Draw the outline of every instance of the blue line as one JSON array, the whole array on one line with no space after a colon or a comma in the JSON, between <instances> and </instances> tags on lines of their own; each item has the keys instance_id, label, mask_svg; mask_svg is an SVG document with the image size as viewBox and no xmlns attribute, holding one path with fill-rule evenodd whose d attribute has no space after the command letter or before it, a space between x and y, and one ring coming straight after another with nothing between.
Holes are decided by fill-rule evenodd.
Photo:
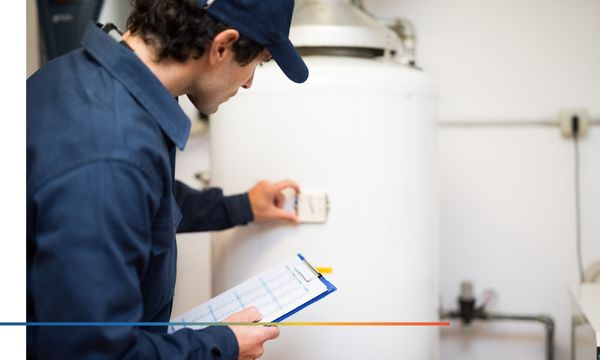
<instances>
[{"instance_id":1,"label":"blue line","mask_svg":"<svg viewBox=\"0 0 600 360\"><path fill-rule=\"evenodd\" d=\"M0 326L18 326L41 327L51 326L66 327L96 326L110 326L108 327L117 326L227 326L227 323L217 322L0 322Z\"/></svg>"},{"instance_id":2,"label":"blue line","mask_svg":"<svg viewBox=\"0 0 600 360\"><path fill-rule=\"evenodd\" d=\"M172 332L175 332L176 331L175 326L171 325ZM185 322L185 318L183 317L181 317L181 321L184 322Z\"/></svg>"}]
</instances>

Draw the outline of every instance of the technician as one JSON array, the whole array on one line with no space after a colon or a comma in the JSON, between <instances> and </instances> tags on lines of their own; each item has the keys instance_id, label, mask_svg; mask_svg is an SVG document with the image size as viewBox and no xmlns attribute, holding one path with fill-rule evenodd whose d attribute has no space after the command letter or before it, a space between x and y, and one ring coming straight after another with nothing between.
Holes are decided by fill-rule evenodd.
<instances>
[{"instance_id":1,"label":"technician","mask_svg":"<svg viewBox=\"0 0 600 360\"><path fill-rule=\"evenodd\" d=\"M264 342L280 335L277 327L235 327L217 326L195 331L187 328L168 335L166 326L114 326L115 322L169 322L176 277L176 232L214 230L223 229L255 220L297 220L295 215L282 210L280 190L286 187L299 188L293 181L260 182L246 194L224 196L220 189L196 191L174 180L176 148L183 149L189 134L190 122L177 103L176 97L186 94L201 113L212 114L240 89L251 87L256 66L272 57L287 76L295 82L304 82L308 76L308 69L288 39L294 0L134 0L134 9L127 22L128 31L122 36L114 27L89 25L82 41L82 47L50 62L27 80L27 322L94 322L95 326L27 328L27 358L86 359L253 359L262 356ZM230 316L229 321L258 321L262 317L254 307Z\"/></svg>"}]
</instances>

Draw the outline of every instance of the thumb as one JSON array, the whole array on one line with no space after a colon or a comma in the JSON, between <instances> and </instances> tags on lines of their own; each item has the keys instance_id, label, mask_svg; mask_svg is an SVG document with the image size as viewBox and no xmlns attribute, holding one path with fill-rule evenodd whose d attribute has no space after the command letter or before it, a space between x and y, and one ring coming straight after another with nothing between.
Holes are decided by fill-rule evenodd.
<instances>
[{"instance_id":1,"label":"thumb","mask_svg":"<svg viewBox=\"0 0 600 360\"><path fill-rule=\"evenodd\" d=\"M275 199L274 204L277 208L281 208L284 206L285 202L285 197L282 193L278 193L275 195Z\"/></svg>"},{"instance_id":2,"label":"thumb","mask_svg":"<svg viewBox=\"0 0 600 360\"><path fill-rule=\"evenodd\" d=\"M254 306L251 306L239 312L240 317L244 318L244 320L242 321L249 322L257 322L261 320L263 316L262 315L258 310L258 308Z\"/></svg>"},{"instance_id":3,"label":"thumb","mask_svg":"<svg viewBox=\"0 0 600 360\"><path fill-rule=\"evenodd\" d=\"M276 218L283 220L286 220L296 224L300 223L299 222L299 220L296 214L296 213L277 208L273 212Z\"/></svg>"},{"instance_id":4,"label":"thumb","mask_svg":"<svg viewBox=\"0 0 600 360\"><path fill-rule=\"evenodd\" d=\"M276 338L280 335L280 331L279 327L275 326L267 326L264 328L266 331L266 340L271 340Z\"/></svg>"},{"instance_id":5,"label":"thumb","mask_svg":"<svg viewBox=\"0 0 600 360\"><path fill-rule=\"evenodd\" d=\"M244 309L231 315L222 321L226 322L256 322L262 320L262 315L255 306L253 306Z\"/></svg>"}]
</instances>

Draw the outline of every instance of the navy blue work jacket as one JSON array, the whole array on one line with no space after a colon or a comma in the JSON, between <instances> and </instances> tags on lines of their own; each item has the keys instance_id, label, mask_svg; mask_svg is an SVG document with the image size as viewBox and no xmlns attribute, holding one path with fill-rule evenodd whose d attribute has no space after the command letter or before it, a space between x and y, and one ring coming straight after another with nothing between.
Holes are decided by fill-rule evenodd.
<instances>
[{"instance_id":1,"label":"navy blue work jacket","mask_svg":"<svg viewBox=\"0 0 600 360\"><path fill-rule=\"evenodd\" d=\"M129 48L120 44L95 25L90 24L82 41L83 47L50 62L27 80L27 322L169 322L176 275L176 231L218 230L252 221L252 214L247 194L224 197L220 189L196 191L174 180L175 152L185 146L191 124L171 94ZM238 342L230 328L219 326L197 331L186 329L168 335L166 327L96 326L92 327L31 327L27 329L28 357L62 359L237 359Z\"/></svg>"}]
</instances>

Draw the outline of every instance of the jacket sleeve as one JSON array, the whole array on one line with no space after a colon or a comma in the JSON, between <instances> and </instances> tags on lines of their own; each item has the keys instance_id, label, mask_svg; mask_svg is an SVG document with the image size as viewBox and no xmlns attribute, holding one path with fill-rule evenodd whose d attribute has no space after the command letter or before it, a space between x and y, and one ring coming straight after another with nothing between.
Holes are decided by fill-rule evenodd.
<instances>
[{"instance_id":1,"label":"jacket sleeve","mask_svg":"<svg viewBox=\"0 0 600 360\"><path fill-rule=\"evenodd\" d=\"M143 315L143 302L141 282L149 262L152 246L152 219L160 205L161 185L154 182L136 167L123 162L109 160L92 163L71 171L45 184L34 193L36 247L28 278L36 320L44 322L140 322ZM238 359L238 346L235 336L229 327L211 327L198 331L186 329L171 334L150 332L135 326L111 326L55 327L36 327L35 352L40 359L80 359L84 358L109 359Z\"/></svg>"},{"instance_id":2,"label":"jacket sleeve","mask_svg":"<svg viewBox=\"0 0 600 360\"><path fill-rule=\"evenodd\" d=\"M224 196L222 190L218 188L211 188L200 191L191 188L179 181L175 181L175 197L183 216L178 228L177 232L189 232L223 230L238 225L243 225L253 220L253 215L247 193L229 196Z\"/></svg>"}]
</instances>

